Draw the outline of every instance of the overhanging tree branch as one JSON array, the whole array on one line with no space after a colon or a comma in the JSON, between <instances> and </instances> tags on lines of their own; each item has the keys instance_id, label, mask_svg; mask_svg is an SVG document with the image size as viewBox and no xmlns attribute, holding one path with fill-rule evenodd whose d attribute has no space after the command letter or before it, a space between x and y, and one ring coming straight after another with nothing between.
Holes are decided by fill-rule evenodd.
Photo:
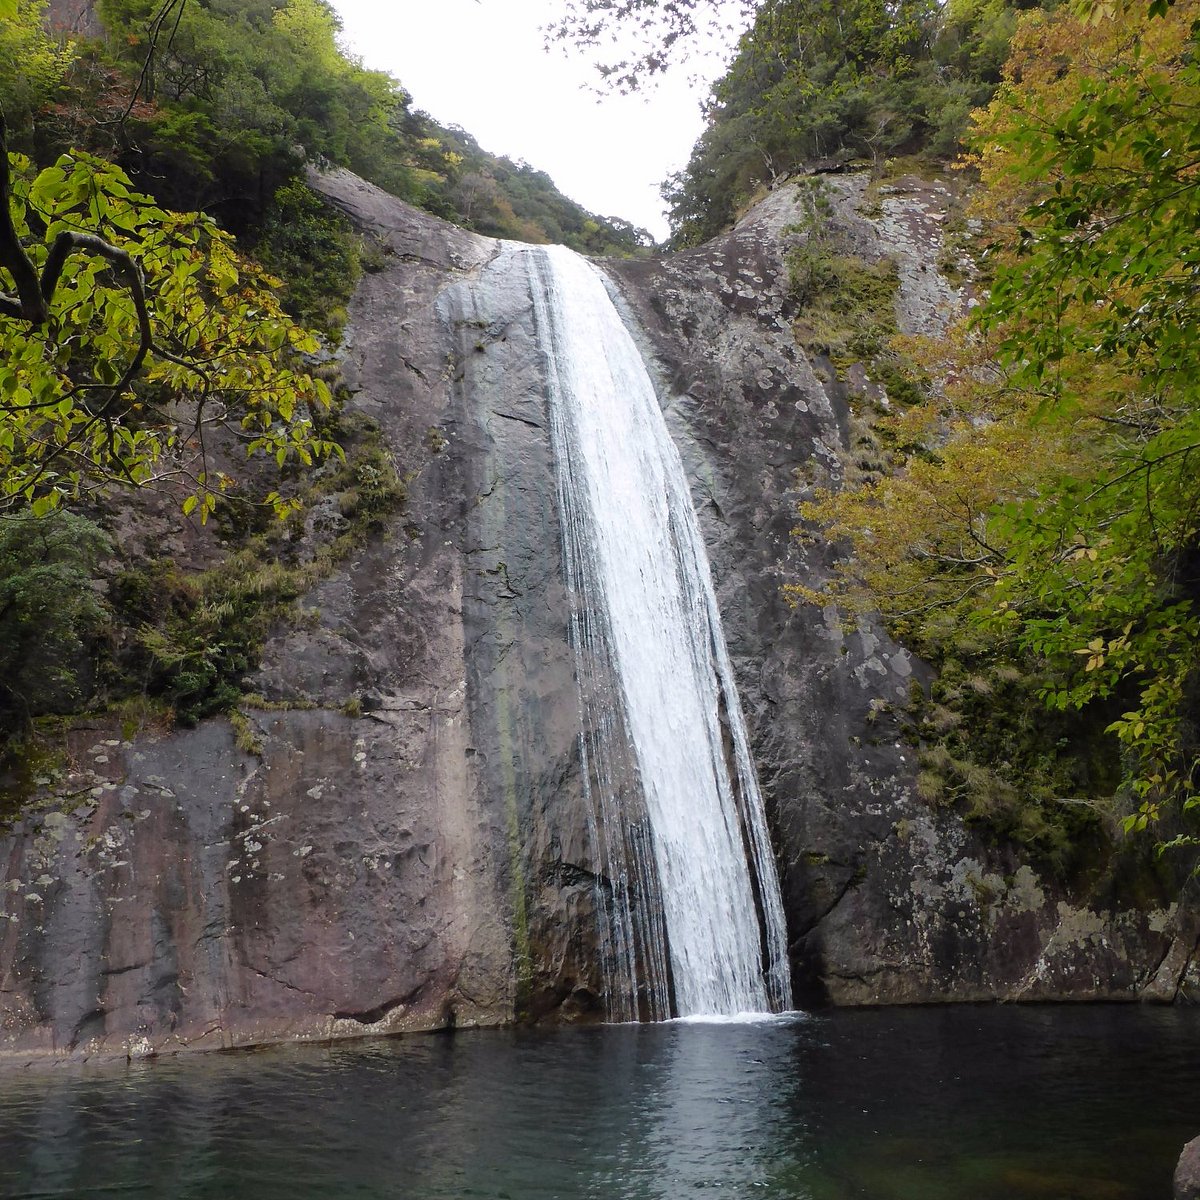
<instances>
[{"instance_id":1,"label":"overhanging tree branch","mask_svg":"<svg viewBox=\"0 0 1200 1200\"><path fill-rule=\"evenodd\" d=\"M149 21L147 51L139 78L125 110L117 123L122 126L127 120L144 90L148 100L153 100L155 88L154 68L159 39L173 11L175 18L167 44L168 51L178 31L186 4L186 0L166 0Z\"/></svg>"},{"instance_id":2,"label":"overhanging tree branch","mask_svg":"<svg viewBox=\"0 0 1200 1200\"><path fill-rule=\"evenodd\" d=\"M0 347L0 519L13 512L41 516L100 487L157 485L164 477L193 480L196 490L183 499L183 512L208 516L232 480L207 466L206 426L229 431L221 451L243 447L248 455L309 465L339 451L313 421L314 411L330 405L329 385L303 368L303 356L319 350L317 335L295 324L283 312L271 277L236 251L232 238L201 213L172 213L136 191L118 165L76 150L38 171L21 155L9 155L5 122L0 112ZM267 500L281 515L293 505L274 492Z\"/></svg>"},{"instance_id":3,"label":"overhanging tree branch","mask_svg":"<svg viewBox=\"0 0 1200 1200\"><path fill-rule=\"evenodd\" d=\"M37 328L45 323L66 262L74 252L97 254L110 263L130 295L136 311L139 339L133 354L117 383L111 387L111 396L102 411L109 413L139 374L151 353L194 371L208 385L207 375L201 368L156 346L141 270L126 251L94 234L66 231L59 234L52 245L40 277L17 235L11 212L11 174L8 156L6 121L0 109L0 264L11 273L16 287L16 296L0 293L0 315L25 321Z\"/></svg>"},{"instance_id":4,"label":"overhanging tree branch","mask_svg":"<svg viewBox=\"0 0 1200 1200\"><path fill-rule=\"evenodd\" d=\"M137 480L119 447L119 426L135 399L132 389L151 355L177 365L195 374L202 383L195 395L194 433L203 424L205 404L212 390L212 380L205 369L156 345L142 269L131 253L96 234L72 229L58 234L51 246L40 275L15 226L12 176L4 114L0 110L0 267L7 269L15 285L15 294L0 293L0 319L12 319L38 330L49 323L53 301L71 257L77 253L104 258L132 302L137 326L127 339L130 356L113 383L80 383L50 399L36 399L27 395L23 403L0 406L0 418L54 410L62 401L87 396L85 419L63 426L64 435L47 441L34 436L30 443L41 447L20 491L27 499L36 496L62 463L78 455L97 466L101 462L82 449L93 441L96 427L104 428L103 472L109 478L136 485Z\"/></svg>"}]
</instances>

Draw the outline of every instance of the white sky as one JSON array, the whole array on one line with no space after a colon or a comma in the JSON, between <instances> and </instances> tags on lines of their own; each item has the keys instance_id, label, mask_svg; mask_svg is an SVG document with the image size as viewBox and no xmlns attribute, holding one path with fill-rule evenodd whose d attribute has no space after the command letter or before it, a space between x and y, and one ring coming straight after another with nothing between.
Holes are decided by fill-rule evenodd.
<instances>
[{"instance_id":1,"label":"white sky","mask_svg":"<svg viewBox=\"0 0 1200 1200\"><path fill-rule=\"evenodd\" d=\"M558 45L546 50L540 28L560 11L558 0L332 0L344 23L344 42L368 67L393 73L413 97L413 107L428 112L441 123L461 125L487 151L522 161L548 173L564 193L598 215L622 217L662 238L668 232L659 187L668 174L684 165L703 126L700 107L708 88L693 78L698 70L713 78L722 66L716 57L673 70L645 96L603 96L585 89L598 76L577 50L569 58Z\"/></svg>"}]
</instances>

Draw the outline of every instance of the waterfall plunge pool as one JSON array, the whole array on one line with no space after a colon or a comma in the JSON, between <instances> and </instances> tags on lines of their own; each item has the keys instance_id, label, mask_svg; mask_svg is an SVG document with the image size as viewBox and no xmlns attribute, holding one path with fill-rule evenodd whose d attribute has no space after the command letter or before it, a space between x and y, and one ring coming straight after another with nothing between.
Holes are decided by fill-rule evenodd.
<instances>
[{"instance_id":1,"label":"waterfall plunge pool","mask_svg":"<svg viewBox=\"0 0 1200 1200\"><path fill-rule=\"evenodd\" d=\"M168 1059L124 1067L65 1067L0 1075L0 1197L150 1197L177 1200L342 1200L346 1198L533 1200L663 1200L702 1195L836 1200L1167 1200L1175 1158L1185 1141L1200 1132L1200 1010L1121 1007L950 1007L833 1012L750 1023L689 1023L464 1032L324 1047L308 1046Z\"/></svg>"}]
</instances>

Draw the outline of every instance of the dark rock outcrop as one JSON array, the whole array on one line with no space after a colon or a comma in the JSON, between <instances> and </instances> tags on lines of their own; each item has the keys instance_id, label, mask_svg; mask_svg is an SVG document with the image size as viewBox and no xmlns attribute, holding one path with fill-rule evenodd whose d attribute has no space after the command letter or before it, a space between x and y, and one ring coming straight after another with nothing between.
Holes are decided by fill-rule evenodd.
<instances>
[{"instance_id":1,"label":"dark rock outcrop","mask_svg":"<svg viewBox=\"0 0 1200 1200\"><path fill-rule=\"evenodd\" d=\"M102 26L96 14L94 0L49 0L46 12L46 20L51 29L91 37L99 37L102 32Z\"/></svg>"},{"instance_id":2,"label":"dark rock outcrop","mask_svg":"<svg viewBox=\"0 0 1200 1200\"><path fill-rule=\"evenodd\" d=\"M544 370L526 285L493 269L498 246L417 212L341 171L316 184L384 248L382 269L366 276L353 303L344 366L356 409L377 419L410 493L405 512L303 601L311 619L270 642L255 685L268 707L250 711L252 754L217 720L190 731L128 734L117 721L80 724L65 747L73 772L51 795L43 790L0 844L0 1059L147 1052L586 1014L598 1007L592 852L580 795L577 702L562 575L557 503L544 409ZM845 630L830 612L787 606L782 583L822 577L832 549L800 546L791 535L798 474L838 481L850 427L844 385L795 345L782 260L799 213L796 188L780 187L732 232L698 251L661 260L608 264L654 370L693 487L780 856L799 996L848 1003L1006 999L1172 999L1197 987L1197 924L1179 905L1124 910L1064 894L1007 850L989 845L951 810L932 810L914 796L915 765L896 713L926 670L868 620ZM935 328L962 299L936 271L944 194L930 184L892 190L871 222L857 213L865 182L849 174L829 181L838 216L866 256L897 256L904 327Z\"/></svg>"},{"instance_id":3,"label":"dark rock outcrop","mask_svg":"<svg viewBox=\"0 0 1200 1200\"><path fill-rule=\"evenodd\" d=\"M1173 1183L1174 1200L1200 1200L1200 1136L1187 1143L1182 1152L1175 1171Z\"/></svg>"}]
</instances>

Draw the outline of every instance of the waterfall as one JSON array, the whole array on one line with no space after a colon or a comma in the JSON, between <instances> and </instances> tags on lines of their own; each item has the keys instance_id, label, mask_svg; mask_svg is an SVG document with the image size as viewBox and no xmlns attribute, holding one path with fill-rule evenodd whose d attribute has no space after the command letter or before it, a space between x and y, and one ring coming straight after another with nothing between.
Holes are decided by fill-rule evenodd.
<instances>
[{"instance_id":1,"label":"waterfall","mask_svg":"<svg viewBox=\"0 0 1200 1200\"><path fill-rule=\"evenodd\" d=\"M513 249L527 258L538 336L547 358L548 398L581 710L584 787L604 885L598 897L612 1020L783 1010L791 1005L785 927L776 869L705 550L678 451L670 438L645 365L597 269L564 247Z\"/></svg>"}]
</instances>

